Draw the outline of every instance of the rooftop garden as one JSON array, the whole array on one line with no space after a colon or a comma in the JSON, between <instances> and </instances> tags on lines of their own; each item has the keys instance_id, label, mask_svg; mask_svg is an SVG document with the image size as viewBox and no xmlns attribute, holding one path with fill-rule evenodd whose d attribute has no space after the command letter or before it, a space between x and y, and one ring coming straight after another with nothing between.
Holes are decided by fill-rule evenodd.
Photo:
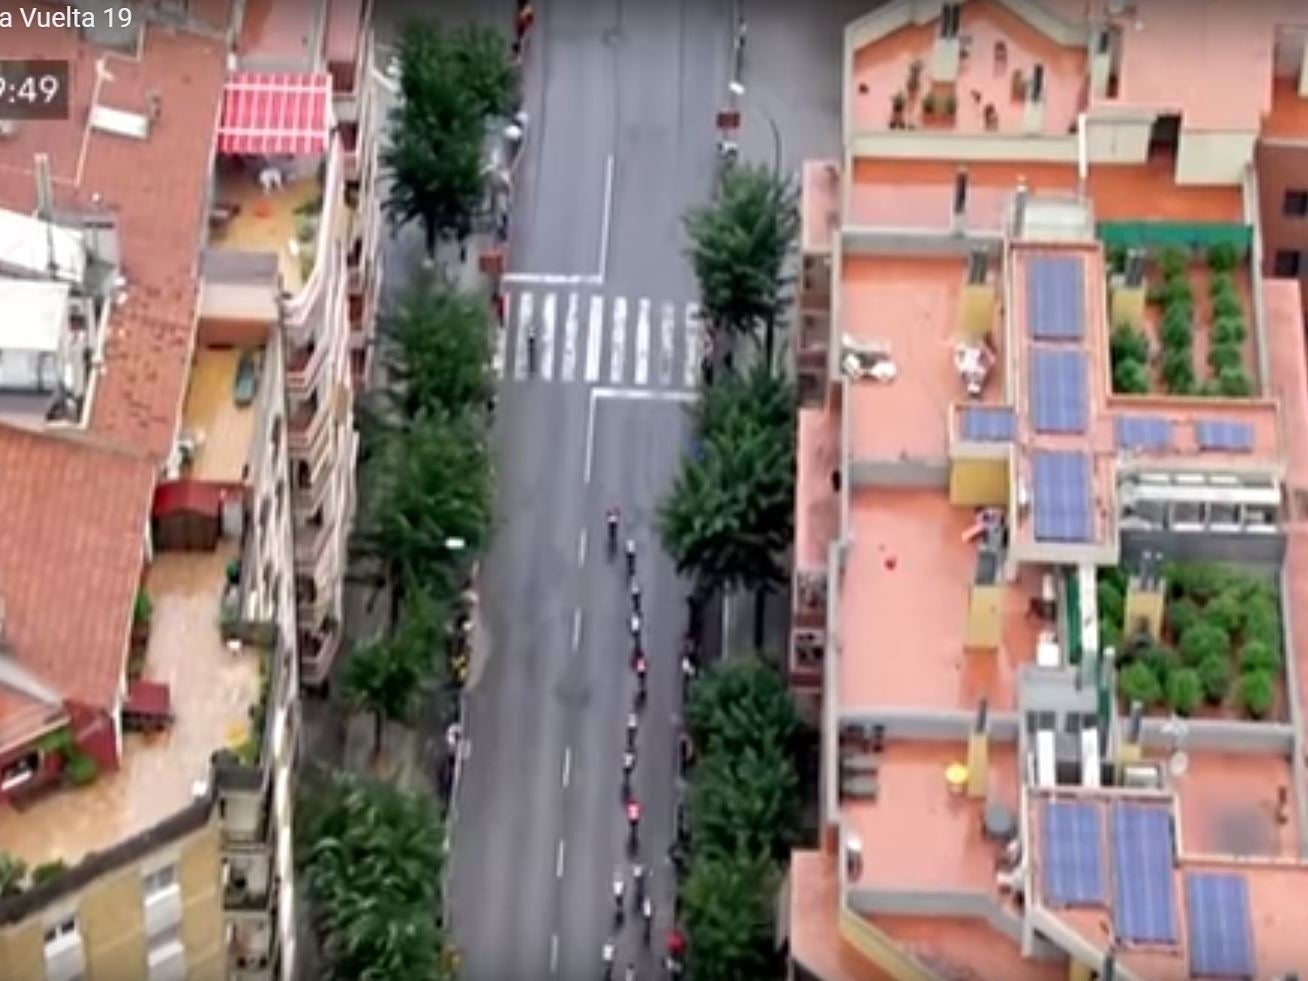
<instances>
[{"instance_id":1,"label":"rooftop garden","mask_svg":"<svg viewBox=\"0 0 1308 981\"><path fill-rule=\"evenodd\" d=\"M1220 241L1206 249L1202 266L1193 261L1194 253L1181 246L1169 245L1152 253L1147 300L1152 313L1142 328L1125 322L1114 327L1110 341L1113 391L1117 394L1144 394L1160 390L1176 396L1231 398L1247 398L1255 393L1247 365L1248 329L1236 274L1241 257L1236 245ZM1110 273L1122 274L1127 264L1127 248L1114 245L1108 252ZM1196 286L1201 289L1201 304L1197 307ZM1196 351L1196 336L1200 339L1201 358Z\"/></svg>"},{"instance_id":2,"label":"rooftop garden","mask_svg":"<svg viewBox=\"0 0 1308 981\"><path fill-rule=\"evenodd\" d=\"M1156 636L1146 618L1134 624L1126 623L1127 572L1120 568L1100 571L1097 592L1101 648L1117 649L1118 687L1125 706L1138 700L1148 709L1166 709L1182 717L1196 714L1221 715L1237 712L1254 719L1265 719L1276 710L1282 653L1282 639L1278 591L1271 581L1249 571L1218 564L1176 562L1164 565L1165 595L1162 620Z\"/></svg>"}]
</instances>

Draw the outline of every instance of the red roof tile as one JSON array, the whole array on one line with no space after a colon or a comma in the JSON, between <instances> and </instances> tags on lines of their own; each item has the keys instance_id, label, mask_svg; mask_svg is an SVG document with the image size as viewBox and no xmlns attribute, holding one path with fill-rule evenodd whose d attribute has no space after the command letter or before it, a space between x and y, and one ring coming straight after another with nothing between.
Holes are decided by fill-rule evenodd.
<instances>
[{"instance_id":1,"label":"red roof tile","mask_svg":"<svg viewBox=\"0 0 1308 981\"><path fill-rule=\"evenodd\" d=\"M33 154L39 150L50 154L58 207L91 207L93 193L117 222L129 298L112 314L106 346L106 370L98 377L91 415L91 430L115 441L145 449L160 459L169 451L181 405L193 341L198 259L217 117L225 73L225 48L220 40L147 28L139 62L79 42L74 32L16 26L0 32L0 57L63 58L72 60L72 106L69 122L24 123L0 144L0 207L27 212L34 206ZM96 60L104 56L110 77L101 84L98 104L139 113L147 112L147 93L158 94L160 111L144 141L100 132L83 135L96 75Z\"/></svg>"},{"instance_id":2,"label":"red roof tile","mask_svg":"<svg viewBox=\"0 0 1308 981\"><path fill-rule=\"evenodd\" d=\"M145 534L156 467L145 455L113 449L82 437L39 434L0 425L0 594L4 600L6 644L18 663L65 698L95 707L111 706L122 677L135 595L143 567Z\"/></svg>"}]
</instances>

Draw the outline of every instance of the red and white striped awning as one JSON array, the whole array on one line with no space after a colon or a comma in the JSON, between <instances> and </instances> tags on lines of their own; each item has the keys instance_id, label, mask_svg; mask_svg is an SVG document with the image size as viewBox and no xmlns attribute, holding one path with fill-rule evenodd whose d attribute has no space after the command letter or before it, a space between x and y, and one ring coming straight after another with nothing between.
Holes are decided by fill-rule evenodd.
<instances>
[{"instance_id":1,"label":"red and white striped awning","mask_svg":"<svg viewBox=\"0 0 1308 981\"><path fill-rule=\"evenodd\" d=\"M218 152L229 155L307 155L323 153L327 147L331 80L328 73L280 73L236 72L230 76L225 86L224 101L218 135Z\"/></svg>"}]
</instances>

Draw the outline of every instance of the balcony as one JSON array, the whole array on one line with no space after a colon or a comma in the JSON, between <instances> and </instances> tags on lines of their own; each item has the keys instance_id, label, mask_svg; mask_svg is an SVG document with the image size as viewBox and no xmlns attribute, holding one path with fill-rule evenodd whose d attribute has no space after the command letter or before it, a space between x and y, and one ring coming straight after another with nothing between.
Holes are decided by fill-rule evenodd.
<instances>
[{"instance_id":1,"label":"balcony","mask_svg":"<svg viewBox=\"0 0 1308 981\"><path fill-rule=\"evenodd\" d=\"M329 342L311 339L307 345L288 351L286 363L286 386L289 396L301 396L313 389L318 383L323 365L327 359L327 354L331 346Z\"/></svg>"},{"instance_id":2,"label":"balcony","mask_svg":"<svg viewBox=\"0 0 1308 981\"><path fill-rule=\"evenodd\" d=\"M316 573L326 548L334 540L337 527L334 514L324 514L320 508L309 520L302 524L297 524L294 533L295 544L294 553L297 572Z\"/></svg>"},{"instance_id":3,"label":"balcony","mask_svg":"<svg viewBox=\"0 0 1308 981\"><path fill-rule=\"evenodd\" d=\"M317 459L325 444L324 436L330 431L333 415L333 400L327 396L318 394L325 389L330 390L331 386L323 383L318 390L313 392L293 410L287 420L288 448L293 458Z\"/></svg>"},{"instance_id":4,"label":"balcony","mask_svg":"<svg viewBox=\"0 0 1308 981\"><path fill-rule=\"evenodd\" d=\"M216 168L214 217L211 221L211 251L270 255L276 257L276 275L282 290L294 294L303 288L314 266L319 226L323 211L324 189L317 176L319 158L296 159L291 169L279 170L281 186L263 186L259 172L235 159L220 158Z\"/></svg>"}]
</instances>

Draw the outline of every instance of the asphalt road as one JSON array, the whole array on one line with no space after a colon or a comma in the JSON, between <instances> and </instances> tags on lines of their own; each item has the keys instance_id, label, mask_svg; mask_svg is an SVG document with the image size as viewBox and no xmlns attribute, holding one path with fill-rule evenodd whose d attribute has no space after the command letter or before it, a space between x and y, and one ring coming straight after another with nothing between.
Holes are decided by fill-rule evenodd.
<instances>
[{"instance_id":1,"label":"asphalt road","mask_svg":"<svg viewBox=\"0 0 1308 981\"><path fill-rule=\"evenodd\" d=\"M726 97L732 30L730 0L536 0L537 20L527 57L528 137L516 181L509 267L522 278L511 286L496 437L499 495L494 544L483 565L482 591L489 662L468 698L468 755L457 805L452 872L452 925L466 981L600 978L600 949L613 932L612 882L616 868L628 869L620 788L624 722L632 697L625 575L605 554L604 511L616 503L639 546L651 695L642 715L636 785L643 812L640 859L652 872L657 915L654 951L670 923L672 880L666 857L678 789L674 769L679 706L678 639L685 623L684 588L658 546L653 511L677 469L687 434L686 404L692 396L694 349L679 311L695 298L680 220L686 208L708 198L714 166L714 112ZM835 0L819 9L780 0L744 0L749 24L742 144L746 158L771 159L770 117L776 123L787 171L808 155L838 152L840 26L865 4ZM380 0L376 28L383 44L412 16L509 25L512 0ZM399 290L421 249L415 229L386 242L387 296ZM619 934L618 978L627 960L637 960L641 980L662 976L653 955L644 953L629 903L627 929ZM523 371L522 327L531 315L545 329L538 373ZM678 310L674 340L658 351L659 310ZM603 336L588 367L587 339L598 330Z\"/></svg>"},{"instance_id":2,"label":"asphalt road","mask_svg":"<svg viewBox=\"0 0 1308 981\"><path fill-rule=\"evenodd\" d=\"M454 836L452 921L466 981L528 981L601 977L601 946L612 935L619 945L618 968L636 960L641 979L662 976L656 960L671 915L672 878L667 859L676 797L675 752L680 696L678 644L684 625L684 589L659 547L653 524L656 505L675 473L687 434L687 387L638 383L642 356L658 371L657 344L641 355L647 332L616 341L605 318L603 365L622 362L620 374L589 380L564 368L564 343L545 343L551 368L533 379L505 372L496 424L500 495L494 544L483 566L482 590L489 662L469 701L466 760ZM517 177L510 255L514 272L594 278L585 284L518 283L511 298L532 292L536 310L557 303L559 318L579 288L611 312L617 297L630 298L633 324L643 297L654 311L693 300L692 281L684 260L679 216L709 194L713 168L713 98L726 83L728 5L715 2L552 0L541 4L527 59L529 136ZM650 674L648 702L641 715L635 787L643 810L639 859L651 872L657 924L650 952L644 949L632 901L621 788L625 721L636 685L629 665L628 594L623 562L606 556L604 512L613 503L622 509L625 533L637 540ZM618 869L628 880L627 928L614 931L612 881Z\"/></svg>"}]
</instances>

